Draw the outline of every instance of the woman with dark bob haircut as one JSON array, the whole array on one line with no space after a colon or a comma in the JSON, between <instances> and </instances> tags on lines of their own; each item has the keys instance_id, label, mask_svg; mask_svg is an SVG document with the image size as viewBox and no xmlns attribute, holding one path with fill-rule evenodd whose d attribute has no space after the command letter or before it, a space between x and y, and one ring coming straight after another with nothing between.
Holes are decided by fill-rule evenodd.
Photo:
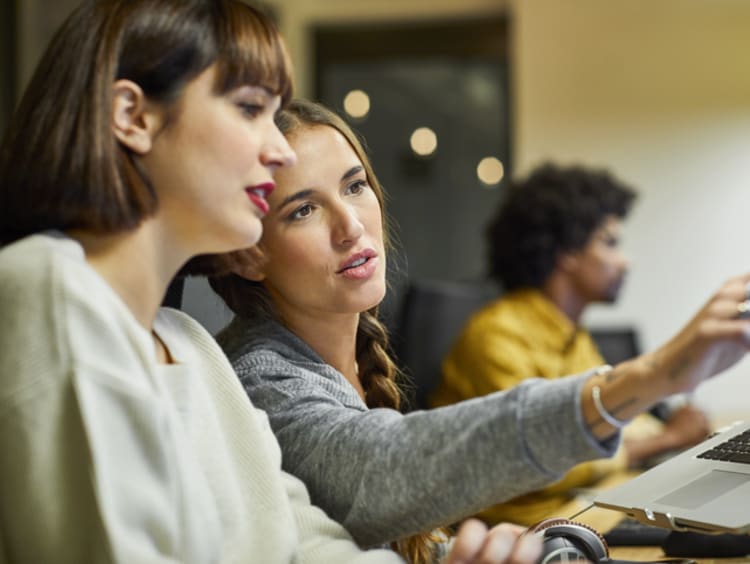
<instances>
[{"instance_id":1,"label":"woman with dark bob haircut","mask_svg":"<svg viewBox=\"0 0 750 564\"><path fill-rule=\"evenodd\" d=\"M180 268L188 272L213 264L204 257L250 247L259 240L276 171L293 163L296 157L273 120L292 92L286 49L274 25L261 13L238 0L85 0L58 30L33 77L0 149L0 308L7 323L0 342L0 562L243 563L394 563L403 561L390 550L361 551L340 525L311 504L304 483L281 470L281 453L264 413L253 408L219 346L198 323L178 311L159 307L170 281ZM468 521L447 562L506 562L485 556L510 544L475 521ZM537 538L523 563L531 563L541 548Z\"/></svg>"}]
</instances>

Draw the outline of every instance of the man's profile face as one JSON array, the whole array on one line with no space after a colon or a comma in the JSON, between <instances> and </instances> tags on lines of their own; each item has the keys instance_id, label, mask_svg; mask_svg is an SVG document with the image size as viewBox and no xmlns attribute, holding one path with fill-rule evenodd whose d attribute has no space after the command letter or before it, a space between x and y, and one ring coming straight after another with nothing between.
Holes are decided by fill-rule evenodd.
<instances>
[{"instance_id":1,"label":"man's profile face","mask_svg":"<svg viewBox=\"0 0 750 564\"><path fill-rule=\"evenodd\" d=\"M592 234L585 246L576 253L576 267L571 273L573 282L582 299L590 303L600 302L609 303L614 303L617 298L625 277L629 264L621 250L620 245L621 221L617 216L607 216Z\"/></svg>"}]
</instances>

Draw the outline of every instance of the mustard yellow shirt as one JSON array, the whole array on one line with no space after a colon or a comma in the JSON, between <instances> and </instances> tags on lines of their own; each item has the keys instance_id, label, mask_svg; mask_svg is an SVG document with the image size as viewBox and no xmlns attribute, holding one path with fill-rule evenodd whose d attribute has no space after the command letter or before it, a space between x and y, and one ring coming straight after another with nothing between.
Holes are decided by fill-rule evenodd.
<instances>
[{"instance_id":1,"label":"mustard yellow shirt","mask_svg":"<svg viewBox=\"0 0 750 564\"><path fill-rule=\"evenodd\" d=\"M591 336L585 329L575 326L559 309L538 290L526 289L509 293L490 303L472 316L443 362L442 369L442 380L430 398L431 406L436 407L510 388L529 377L557 378L567 375L580 373L604 363ZM556 511L574 496L573 488L589 485L611 472L625 468L627 461L622 447L613 458L592 461L576 466L559 481L543 489L489 508L478 516L490 524L506 521L529 525L549 516L558 516ZM634 427L639 424L637 419L627 427Z\"/></svg>"}]
</instances>

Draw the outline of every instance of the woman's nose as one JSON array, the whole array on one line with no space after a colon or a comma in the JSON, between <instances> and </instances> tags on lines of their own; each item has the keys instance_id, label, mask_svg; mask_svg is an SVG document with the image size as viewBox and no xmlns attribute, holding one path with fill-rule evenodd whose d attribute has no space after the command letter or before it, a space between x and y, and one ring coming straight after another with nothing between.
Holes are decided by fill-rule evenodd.
<instances>
[{"instance_id":1,"label":"woman's nose","mask_svg":"<svg viewBox=\"0 0 750 564\"><path fill-rule=\"evenodd\" d=\"M269 140L261 152L261 160L264 165L276 169L291 166L296 163L296 154L289 144L287 140L274 123L273 125Z\"/></svg>"},{"instance_id":2,"label":"woman's nose","mask_svg":"<svg viewBox=\"0 0 750 564\"><path fill-rule=\"evenodd\" d=\"M364 227L357 214L353 209L347 206L342 206L335 210L334 226L332 232L334 243L338 245L349 245L355 242L360 238L364 231Z\"/></svg>"}]
</instances>

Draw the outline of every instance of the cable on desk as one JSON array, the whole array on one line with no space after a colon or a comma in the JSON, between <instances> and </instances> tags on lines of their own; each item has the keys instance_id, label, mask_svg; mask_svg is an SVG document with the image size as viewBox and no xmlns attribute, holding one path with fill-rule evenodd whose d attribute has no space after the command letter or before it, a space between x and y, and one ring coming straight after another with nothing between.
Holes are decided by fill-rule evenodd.
<instances>
[{"instance_id":1,"label":"cable on desk","mask_svg":"<svg viewBox=\"0 0 750 564\"><path fill-rule=\"evenodd\" d=\"M590 505L581 510L573 515L574 516L569 517L569 520L573 520L580 515L596 506L594 504L590 504Z\"/></svg>"}]
</instances>

